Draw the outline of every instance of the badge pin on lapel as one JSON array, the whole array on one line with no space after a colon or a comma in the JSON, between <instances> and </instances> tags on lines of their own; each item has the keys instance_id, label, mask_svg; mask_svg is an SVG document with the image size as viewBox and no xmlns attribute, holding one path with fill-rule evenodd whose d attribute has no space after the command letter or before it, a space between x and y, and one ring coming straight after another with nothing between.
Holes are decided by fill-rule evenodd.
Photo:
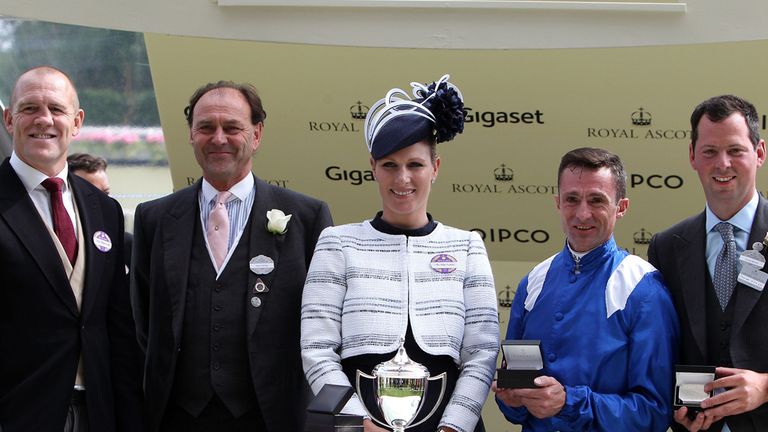
<instances>
[{"instance_id":1,"label":"badge pin on lapel","mask_svg":"<svg viewBox=\"0 0 768 432\"><path fill-rule=\"evenodd\" d=\"M250 259L249 266L250 270L255 274L259 275L263 275L268 274L274 270L274 261L270 257L263 255L259 255Z\"/></svg>"},{"instance_id":2,"label":"badge pin on lapel","mask_svg":"<svg viewBox=\"0 0 768 432\"><path fill-rule=\"evenodd\" d=\"M262 278L257 278L256 282L254 286L253 291L254 294L258 293L262 293L269 292L269 290L265 283L260 279Z\"/></svg>"},{"instance_id":3,"label":"badge pin on lapel","mask_svg":"<svg viewBox=\"0 0 768 432\"><path fill-rule=\"evenodd\" d=\"M102 252L107 252L111 250L112 246L112 242L108 234L103 231L98 231L94 233L92 240L97 249Z\"/></svg>"},{"instance_id":4,"label":"badge pin on lapel","mask_svg":"<svg viewBox=\"0 0 768 432\"><path fill-rule=\"evenodd\" d=\"M259 308L262 304L262 299L254 294L260 294L269 292L269 288L266 285L261 279L262 278L257 278L256 282L254 285L252 292L253 296L250 300L251 305L255 308Z\"/></svg>"},{"instance_id":5,"label":"badge pin on lapel","mask_svg":"<svg viewBox=\"0 0 768 432\"><path fill-rule=\"evenodd\" d=\"M446 274L454 272L457 268L457 259L449 254L436 254L430 261L430 266L432 270L438 273Z\"/></svg>"},{"instance_id":6,"label":"badge pin on lapel","mask_svg":"<svg viewBox=\"0 0 768 432\"><path fill-rule=\"evenodd\" d=\"M737 281L758 291L762 291L768 281L768 274L761 270L767 261L761 252L764 248L765 239L763 243L759 242L754 243L751 250L746 250L740 254L739 259L742 265L742 267L737 278Z\"/></svg>"},{"instance_id":7,"label":"badge pin on lapel","mask_svg":"<svg viewBox=\"0 0 768 432\"><path fill-rule=\"evenodd\" d=\"M260 275L268 274L274 270L274 262L270 257L263 255L259 255L250 259L249 266L250 270L255 274ZM269 289L261 278L257 278L252 291L255 294L260 294L269 292ZM262 304L262 299L255 295L250 300L251 305L255 308L259 308Z\"/></svg>"}]
</instances>

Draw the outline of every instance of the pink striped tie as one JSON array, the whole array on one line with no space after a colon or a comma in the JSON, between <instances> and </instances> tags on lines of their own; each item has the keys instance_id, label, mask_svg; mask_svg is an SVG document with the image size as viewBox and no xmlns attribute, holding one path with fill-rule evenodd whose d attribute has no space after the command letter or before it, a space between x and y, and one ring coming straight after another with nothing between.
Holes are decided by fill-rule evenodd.
<instances>
[{"instance_id":1,"label":"pink striped tie","mask_svg":"<svg viewBox=\"0 0 768 432\"><path fill-rule=\"evenodd\" d=\"M207 234L208 242L216 264L216 270L220 269L228 252L229 224L229 219L225 203L226 203L231 195L228 191L218 192L216 198L216 202L209 214L207 228Z\"/></svg>"}]
</instances>

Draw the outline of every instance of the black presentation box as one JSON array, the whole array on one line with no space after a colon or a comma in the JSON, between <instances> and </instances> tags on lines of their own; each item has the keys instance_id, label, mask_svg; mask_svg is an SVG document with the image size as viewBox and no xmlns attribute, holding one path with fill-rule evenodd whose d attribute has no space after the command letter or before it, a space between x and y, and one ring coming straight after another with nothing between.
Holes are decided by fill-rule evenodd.
<instances>
[{"instance_id":1,"label":"black presentation box","mask_svg":"<svg viewBox=\"0 0 768 432\"><path fill-rule=\"evenodd\" d=\"M538 388L534 383L534 379L539 376L544 375L542 371L544 366L540 340L505 340L501 342L502 360L502 367L497 370L497 388Z\"/></svg>"},{"instance_id":2,"label":"black presentation box","mask_svg":"<svg viewBox=\"0 0 768 432\"><path fill-rule=\"evenodd\" d=\"M310 403L307 409L307 415L304 432L363 432L363 417L356 415L341 414L340 411L351 397L354 393L352 387L330 384L326 384Z\"/></svg>"},{"instance_id":3,"label":"black presentation box","mask_svg":"<svg viewBox=\"0 0 768 432\"><path fill-rule=\"evenodd\" d=\"M714 392L704 392L704 385L716 379L716 366L687 365L675 365L675 389L673 405L676 407L687 407L694 412L700 411L700 405L703 400L713 396Z\"/></svg>"}]
</instances>

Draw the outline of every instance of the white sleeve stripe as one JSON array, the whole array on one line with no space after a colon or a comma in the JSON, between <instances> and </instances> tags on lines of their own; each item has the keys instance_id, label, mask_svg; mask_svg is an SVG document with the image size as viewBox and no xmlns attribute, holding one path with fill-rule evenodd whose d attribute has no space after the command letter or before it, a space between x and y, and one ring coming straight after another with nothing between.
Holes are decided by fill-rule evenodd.
<instances>
[{"instance_id":1,"label":"white sleeve stripe","mask_svg":"<svg viewBox=\"0 0 768 432\"><path fill-rule=\"evenodd\" d=\"M606 308L607 318L617 311L623 310L629 297L637 285L643 278L647 274L657 270L651 264L639 257L634 255L627 255L616 268L607 282L605 294Z\"/></svg>"},{"instance_id":2,"label":"white sleeve stripe","mask_svg":"<svg viewBox=\"0 0 768 432\"><path fill-rule=\"evenodd\" d=\"M526 311L531 311L543 287L549 269L553 260L558 255L556 254L535 266L528 275L527 296L524 303Z\"/></svg>"}]
</instances>

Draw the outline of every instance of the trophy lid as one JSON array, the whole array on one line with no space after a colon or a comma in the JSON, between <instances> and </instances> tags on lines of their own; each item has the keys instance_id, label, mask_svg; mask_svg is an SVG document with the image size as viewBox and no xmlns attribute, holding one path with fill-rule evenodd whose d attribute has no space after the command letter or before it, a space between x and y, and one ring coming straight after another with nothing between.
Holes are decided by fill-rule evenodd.
<instances>
[{"instance_id":1,"label":"trophy lid","mask_svg":"<svg viewBox=\"0 0 768 432\"><path fill-rule=\"evenodd\" d=\"M401 336L400 341L400 345L396 354L391 360L379 364L373 369L372 374L377 377L392 378L425 379L429 378L430 374L427 368L421 364L413 361L409 358L404 347L405 338Z\"/></svg>"}]
</instances>

